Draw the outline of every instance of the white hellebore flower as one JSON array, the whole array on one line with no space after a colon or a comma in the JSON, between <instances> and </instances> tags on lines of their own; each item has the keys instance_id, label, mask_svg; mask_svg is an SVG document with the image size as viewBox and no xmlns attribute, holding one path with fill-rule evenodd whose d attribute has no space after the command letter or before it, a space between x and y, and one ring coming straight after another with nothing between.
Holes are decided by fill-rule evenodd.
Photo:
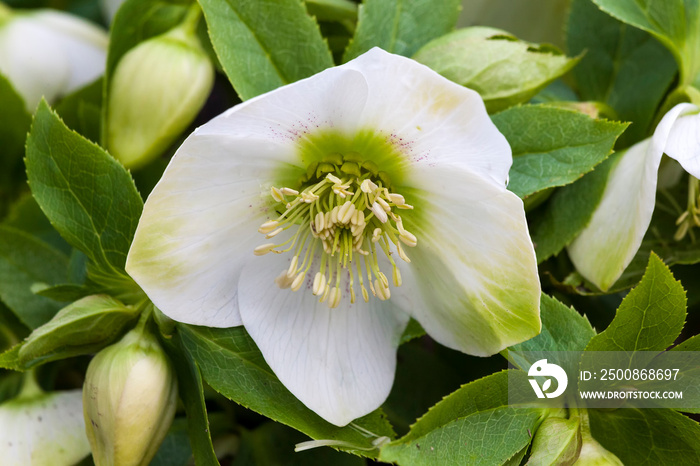
<instances>
[{"instance_id":1,"label":"white hellebore flower","mask_svg":"<svg viewBox=\"0 0 700 466\"><path fill-rule=\"evenodd\" d=\"M33 381L29 381L19 396L0 405L0 463L4 466L72 466L90 453L90 446L86 435L82 412L82 390L77 390L48 393L41 392Z\"/></svg>"},{"instance_id":2,"label":"white hellebore flower","mask_svg":"<svg viewBox=\"0 0 700 466\"><path fill-rule=\"evenodd\" d=\"M700 176L700 109L692 104L685 103L674 106L660 121L652 137L635 144L619 155L615 165L611 170L603 196L588 225L568 247L569 256L581 275L604 291L608 289L617 281L634 257L650 224L654 209L659 165L664 153L679 162L683 168L696 178Z\"/></svg>"},{"instance_id":3,"label":"white hellebore flower","mask_svg":"<svg viewBox=\"0 0 700 466\"><path fill-rule=\"evenodd\" d=\"M28 111L33 112L43 95L49 103L91 82L103 74L105 67L108 39L106 32L85 20L69 14L54 10L37 10L13 12L0 3L0 72L7 77L24 100Z\"/></svg>"},{"instance_id":4,"label":"white hellebore flower","mask_svg":"<svg viewBox=\"0 0 700 466\"><path fill-rule=\"evenodd\" d=\"M374 49L350 62L239 104L196 130L178 150L163 177L147 201L127 261L127 270L167 316L185 323L217 327L244 326L281 382L303 403L331 423L341 426L380 407L391 389L396 361L396 349L410 316L416 319L435 340L449 347L475 355L489 355L536 335L540 329L538 276L521 200L504 188L512 158L508 143L492 124L477 93L451 82L417 62Z\"/></svg>"}]
</instances>

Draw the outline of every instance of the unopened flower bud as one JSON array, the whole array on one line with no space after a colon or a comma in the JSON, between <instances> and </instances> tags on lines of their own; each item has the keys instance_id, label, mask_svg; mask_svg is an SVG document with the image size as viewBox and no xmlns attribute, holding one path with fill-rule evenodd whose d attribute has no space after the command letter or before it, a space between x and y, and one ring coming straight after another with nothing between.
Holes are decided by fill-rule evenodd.
<instances>
[{"instance_id":1,"label":"unopened flower bud","mask_svg":"<svg viewBox=\"0 0 700 466\"><path fill-rule=\"evenodd\" d=\"M574 464L576 466L623 466L623 464L617 456L605 448L589 435L588 438L584 437L580 453L578 459Z\"/></svg>"},{"instance_id":2,"label":"unopened flower bud","mask_svg":"<svg viewBox=\"0 0 700 466\"><path fill-rule=\"evenodd\" d=\"M142 42L124 55L117 65L110 83L107 117L107 146L110 152L128 168L137 168L146 164L162 153L193 120L204 104L213 86L214 72L213 65L202 48L194 30L201 11L197 9L179 26L163 34Z\"/></svg>"},{"instance_id":3,"label":"unopened flower bud","mask_svg":"<svg viewBox=\"0 0 700 466\"><path fill-rule=\"evenodd\" d=\"M27 110L33 113L42 96L50 103L98 78L104 72L107 51L108 37L105 31L78 17L55 10L35 10L24 12L15 12L0 4L0 72L10 81L17 92L24 99Z\"/></svg>"},{"instance_id":4,"label":"unopened flower bud","mask_svg":"<svg viewBox=\"0 0 700 466\"><path fill-rule=\"evenodd\" d=\"M0 405L0 463L5 466L72 466L90 453L90 447L85 432L85 427L82 414L82 398L80 390L48 393L42 392L33 380L31 373L27 373L24 388L19 396Z\"/></svg>"},{"instance_id":5,"label":"unopened flower bud","mask_svg":"<svg viewBox=\"0 0 700 466\"><path fill-rule=\"evenodd\" d=\"M157 340L153 335L137 327L126 335L117 343L106 348L97 354L88 367L83 393L84 417L96 466L125 466L148 465L157 451L171 424L175 413L177 394L177 384L171 364Z\"/></svg>"}]
</instances>

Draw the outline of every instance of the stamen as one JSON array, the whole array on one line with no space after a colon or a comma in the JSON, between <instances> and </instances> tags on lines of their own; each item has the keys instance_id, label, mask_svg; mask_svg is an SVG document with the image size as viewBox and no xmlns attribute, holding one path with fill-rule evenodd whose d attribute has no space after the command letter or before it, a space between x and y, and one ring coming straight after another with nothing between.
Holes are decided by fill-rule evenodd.
<instances>
[{"instance_id":1,"label":"stamen","mask_svg":"<svg viewBox=\"0 0 700 466\"><path fill-rule=\"evenodd\" d=\"M273 249L273 248L277 246L273 243L266 243L255 248L253 252L257 256L261 256L273 251Z\"/></svg>"},{"instance_id":2,"label":"stamen","mask_svg":"<svg viewBox=\"0 0 700 466\"><path fill-rule=\"evenodd\" d=\"M355 279L358 283L363 301L368 302L371 294L382 300L391 299L390 283L385 273L380 270L377 251L382 251L392 268L392 285L398 287L402 285L401 274L392 256L395 250L403 261L410 263L404 246L416 247L417 237L405 229L396 209L412 209L402 194L390 192L390 181L386 174L378 170L375 164L360 159L357 153L347 160L340 153L332 153L321 163L311 164L304 179L317 179L295 189L290 187L270 187L270 194L280 214L278 218L265 221L257 230L269 239L292 227L297 227L291 237L278 244L266 243L254 248L254 254L260 256L272 252L278 254L291 251L293 255L287 268L274 281L281 288L299 291L308 283L311 293L332 309L339 306L344 296L348 294L351 304L356 302ZM320 265L311 282L307 281L308 274L320 254ZM317 247L319 242L323 251L319 253Z\"/></svg>"}]
</instances>

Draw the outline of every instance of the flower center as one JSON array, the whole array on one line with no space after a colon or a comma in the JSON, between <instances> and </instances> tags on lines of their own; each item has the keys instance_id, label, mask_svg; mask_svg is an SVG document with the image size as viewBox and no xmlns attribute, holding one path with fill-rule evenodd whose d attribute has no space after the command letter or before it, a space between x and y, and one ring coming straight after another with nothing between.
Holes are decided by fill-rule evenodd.
<instances>
[{"instance_id":1,"label":"flower center","mask_svg":"<svg viewBox=\"0 0 700 466\"><path fill-rule=\"evenodd\" d=\"M309 165L306 176L302 177L300 190L272 187L270 194L278 206L279 218L262 223L258 231L270 239L291 228L297 228L290 238L280 243L266 243L255 248L254 254L294 252L290 265L274 280L280 288L300 289L315 260L320 260L319 271L315 274L311 288L312 293L331 308L339 306L343 292L349 293L352 304L356 299L355 286L357 282L365 303L369 301L369 293L365 283L365 278L372 294L382 300L390 299L389 279L379 268L378 251L382 250L392 267L392 281L395 286L401 286L401 275L392 257L391 242L401 259L410 263L402 245L413 247L418 243L416 237L404 228L401 217L396 214L396 210L413 209L400 194L390 191L388 177L371 162L362 162L352 155L331 154L322 162Z\"/></svg>"}]
</instances>

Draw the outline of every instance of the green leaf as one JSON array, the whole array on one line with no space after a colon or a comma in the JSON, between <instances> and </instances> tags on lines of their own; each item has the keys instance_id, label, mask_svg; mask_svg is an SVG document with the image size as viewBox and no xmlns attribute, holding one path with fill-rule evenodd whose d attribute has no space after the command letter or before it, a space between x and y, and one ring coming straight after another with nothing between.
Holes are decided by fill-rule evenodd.
<instances>
[{"instance_id":1,"label":"green leaf","mask_svg":"<svg viewBox=\"0 0 700 466\"><path fill-rule=\"evenodd\" d=\"M68 257L45 243L26 233L10 227L0 225L0 298L15 314L24 324L33 329L49 321L60 308L60 304L43 297L35 295L32 291L32 286L37 283L48 284L64 283L68 278Z\"/></svg>"},{"instance_id":2,"label":"green leaf","mask_svg":"<svg viewBox=\"0 0 700 466\"><path fill-rule=\"evenodd\" d=\"M696 335L679 344L671 349L673 351L700 351L700 335Z\"/></svg>"},{"instance_id":3,"label":"green leaf","mask_svg":"<svg viewBox=\"0 0 700 466\"><path fill-rule=\"evenodd\" d=\"M584 351L591 339L596 335L587 318L578 313L573 307L569 307L563 304L556 299L543 293L541 297L540 308L540 314L542 322L542 330L539 335L522 343L509 347L509 350L520 352L547 352L570 351ZM515 364L522 368L529 368L534 361L528 361L527 365Z\"/></svg>"},{"instance_id":4,"label":"green leaf","mask_svg":"<svg viewBox=\"0 0 700 466\"><path fill-rule=\"evenodd\" d=\"M681 73L679 87L684 87L694 82L700 83L700 46L700 2L696 0L647 0L643 1L635 0L593 0L601 10L626 23L649 32L667 47L675 57L679 65Z\"/></svg>"},{"instance_id":5,"label":"green leaf","mask_svg":"<svg viewBox=\"0 0 700 466\"><path fill-rule=\"evenodd\" d=\"M72 248L60 235L53 227L46 217L30 192L25 192L11 205L8 214L3 223L8 226L21 230L48 244L63 253L67 255L71 253Z\"/></svg>"},{"instance_id":6,"label":"green leaf","mask_svg":"<svg viewBox=\"0 0 700 466\"><path fill-rule=\"evenodd\" d=\"M668 268L656 255L652 253L645 273L640 283L624 299L618 309L615 317L606 330L595 336L586 347L586 351L662 351L671 345L681 332L686 316L686 294L680 282L676 281Z\"/></svg>"},{"instance_id":7,"label":"green leaf","mask_svg":"<svg viewBox=\"0 0 700 466\"><path fill-rule=\"evenodd\" d=\"M546 188L566 185L578 179L608 157L611 153L616 140L625 129L627 124L603 120L596 120L578 112L542 105L527 105L511 108L493 116L492 120L511 145L513 153L513 166L511 167L509 189L522 198Z\"/></svg>"},{"instance_id":8,"label":"green leaf","mask_svg":"<svg viewBox=\"0 0 700 466\"><path fill-rule=\"evenodd\" d=\"M543 417L544 410L527 407L508 406L508 377L521 377L526 385L527 374L519 371L503 371L467 384L442 400L414 424L407 435L382 447L380 454L380 460L405 464L495 464L501 464L520 452L531 440L531 435Z\"/></svg>"},{"instance_id":9,"label":"green leaf","mask_svg":"<svg viewBox=\"0 0 700 466\"><path fill-rule=\"evenodd\" d=\"M19 351L21 347L21 344L18 344L1 354L0 355L0 368L10 369L16 371L24 371L23 366L19 362Z\"/></svg>"},{"instance_id":10,"label":"green leaf","mask_svg":"<svg viewBox=\"0 0 700 466\"><path fill-rule=\"evenodd\" d=\"M183 402L188 419L187 426L191 448L197 466L219 466L212 442L204 396L202 378L198 365L191 355L184 347L180 335L175 335L172 340L161 338L164 347L173 363L178 380L179 395Z\"/></svg>"},{"instance_id":11,"label":"green leaf","mask_svg":"<svg viewBox=\"0 0 700 466\"><path fill-rule=\"evenodd\" d=\"M0 150L0 193L0 220L4 217L10 202L15 196L17 190L24 178L21 172L22 158L24 151L24 144L27 132L31 123L31 116L27 111L23 100L4 76L0 74L0 117L0 141L2 141L2 150Z\"/></svg>"},{"instance_id":12,"label":"green leaf","mask_svg":"<svg viewBox=\"0 0 700 466\"><path fill-rule=\"evenodd\" d=\"M102 77L92 83L63 98L58 104L55 109L67 126L93 142L99 142L101 131L101 112L104 83Z\"/></svg>"},{"instance_id":13,"label":"green leaf","mask_svg":"<svg viewBox=\"0 0 700 466\"><path fill-rule=\"evenodd\" d=\"M630 127L621 137L617 147L627 147L647 136L653 117L678 70L672 55L655 39L648 33L628 26L602 12L589 0L574 0L571 6L566 35L568 50L572 55L586 52L580 63L572 71L583 100L604 102L616 111L618 119L633 122Z\"/></svg>"},{"instance_id":14,"label":"green leaf","mask_svg":"<svg viewBox=\"0 0 700 466\"><path fill-rule=\"evenodd\" d=\"M39 106L27 142L27 153L26 162L29 181L32 192L43 211L56 229L70 244L87 255L90 261L89 269L91 278L108 289L115 290L114 296L140 295L141 291L124 270L125 261L144 204L131 177L121 164L99 147L67 128L59 118L43 101Z\"/></svg>"},{"instance_id":15,"label":"green leaf","mask_svg":"<svg viewBox=\"0 0 700 466\"><path fill-rule=\"evenodd\" d=\"M359 56L374 47L379 47L388 52L409 57L428 42L453 30L459 14L460 6L460 0L439 0L428 2L421 0L367 0L360 6L358 24L355 34L344 55L344 61L348 61Z\"/></svg>"},{"instance_id":16,"label":"green leaf","mask_svg":"<svg viewBox=\"0 0 700 466\"><path fill-rule=\"evenodd\" d=\"M279 87L310 76L334 65L329 48L321 36L317 23L306 12L302 3L297 0L199 0L209 28L211 41L225 72L241 99L246 100Z\"/></svg>"},{"instance_id":17,"label":"green leaf","mask_svg":"<svg viewBox=\"0 0 700 466\"><path fill-rule=\"evenodd\" d=\"M433 40L419 50L414 56L415 60L428 66L450 80L479 92L483 99L489 112L493 113L529 100L548 84L571 69L579 60L567 57L554 47L546 45L541 46L522 41L502 30L484 27L473 27L455 31Z\"/></svg>"},{"instance_id":18,"label":"green leaf","mask_svg":"<svg viewBox=\"0 0 700 466\"><path fill-rule=\"evenodd\" d=\"M603 447L612 452L626 465L645 466L671 466L700 464L700 424L670 409L618 409L616 410L589 410L589 415L592 435Z\"/></svg>"},{"instance_id":19,"label":"green leaf","mask_svg":"<svg viewBox=\"0 0 700 466\"><path fill-rule=\"evenodd\" d=\"M460 369L470 362L462 359L456 364L451 364L444 354L440 354L435 348L426 348L423 339L399 346L397 357L397 367L392 389L382 408L397 432L407 433L411 425L432 406L443 398L445 394L453 392L465 382L465 374ZM473 365L469 365L469 376L475 377L479 370ZM488 368L486 373L493 372L493 363ZM460 353L460 357L469 358ZM477 362L484 361L480 357Z\"/></svg>"},{"instance_id":20,"label":"green leaf","mask_svg":"<svg viewBox=\"0 0 700 466\"><path fill-rule=\"evenodd\" d=\"M188 466L190 460L192 456L192 450L188 436L188 420L183 418L176 418L174 421L156 454L149 464L149 466ZM198 466L205 464L205 463L196 462ZM214 466L218 466L218 461Z\"/></svg>"},{"instance_id":21,"label":"green leaf","mask_svg":"<svg viewBox=\"0 0 700 466\"><path fill-rule=\"evenodd\" d=\"M532 238L538 263L540 263L550 257L557 254L577 236L588 224L603 195L610 170L614 164L616 153L615 153L577 181L569 185L557 189L548 202L537 212L528 216Z\"/></svg>"},{"instance_id":22,"label":"green leaf","mask_svg":"<svg viewBox=\"0 0 700 466\"><path fill-rule=\"evenodd\" d=\"M97 351L117 340L129 324L135 322L141 312L137 308L125 305L109 296L103 295L92 295L79 300L64 308L56 314L50 322L34 330L25 341L19 352L19 361L23 366L28 368L35 365Z\"/></svg>"},{"instance_id":23,"label":"green leaf","mask_svg":"<svg viewBox=\"0 0 700 466\"><path fill-rule=\"evenodd\" d=\"M349 0L305 0L306 8L309 14L315 17L320 21L331 21L340 22L344 24L354 24L357 19L357 4Z\"/></svg>"},{"instance_id":24,"label":"green leaf","mask_svg":"<svg viewBox=\"0 0 700 466\"><path fill-rule=\"evenodd\" d=\"M199 365L203 377L210 386L223 395L243 406L303 432L315 439L341 440L362 448L372 449L372 440L351 427L337 427L327 422L307 408L282 385L267 364L252 340L242 327L223 329L190 326L179 324L178 328L185 347ZM393 432L379 410L352 422L378 436L393 437ZM376 456L376 451L350 451L366 456Z\"/></svg>"}]
</instances>

